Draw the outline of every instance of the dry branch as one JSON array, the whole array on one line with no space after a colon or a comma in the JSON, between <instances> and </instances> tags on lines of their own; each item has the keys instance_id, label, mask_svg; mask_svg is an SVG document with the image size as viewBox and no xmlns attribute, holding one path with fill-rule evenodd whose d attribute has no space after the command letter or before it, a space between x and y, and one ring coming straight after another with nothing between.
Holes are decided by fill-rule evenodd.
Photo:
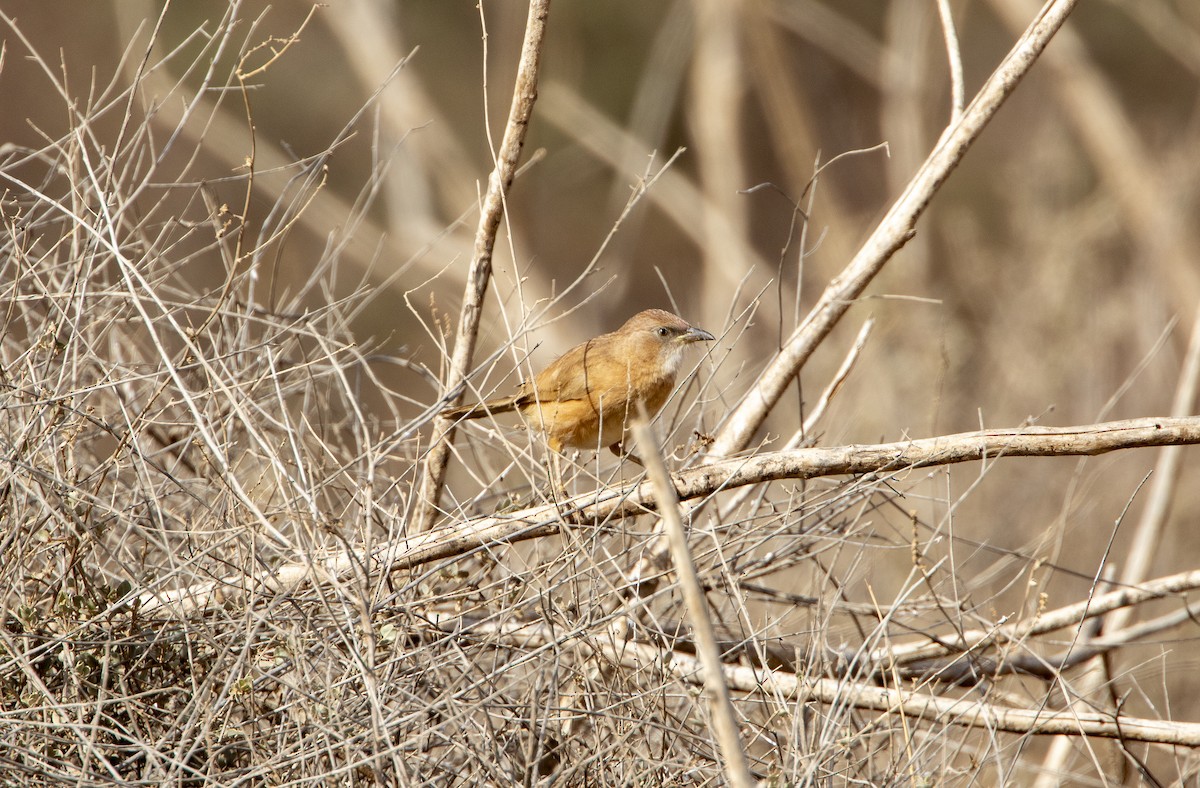
<instances>
[{"instance_id":1,"label":"dry branch","mask_svg":"<svg viewBox=\"0 0 1200 788\"><path fill-rule=\"evenodd\" d=\"M1089 736L1200 747L1200 723L1128 717L1071 710L1064 711L1008 707L960 698L945 698L917 692L823 678L811 679L780 671L738 666L725 666L725 679L732 688L750 693L778 693L788 700L813 700L826 704L851 705L857 708L927 720L935 723L968 726L1020 734ZM701 666L694 656L673 652L666 654L653 646L637 644L628 647L604 648L607 657L631 668L642 669L649 665L659 666L680 679L697 684Z\"/></svg>"},{"instance_id":2,"label":"dry branch","mask_svg":"<svg viewBox=\"0 0 1200 788\"><path fill-rule=\"evenodd\" d=\"M681 500L694 499L745 485L788 479L804 479L847 474L899 474L919 468L1019 456L1034 457L1096 455L1121 449L1200 443L1200 417L1177 419L1140 419L1064 428L1031 427L991 430L885 444L801 449L729 460L676 473L671 479ZM469 553L485 546L549 535L570 524L602 524L616 518L634 516L656 510L652 483L641 483L584 494L558 503L538 506L505 515L484 517L390 543L375 553L375 571L387 573ZM187 612L244 593L271 594L289 591L321 574L344 575L362 563L355 550L340 550L304 564L286 564L272 572L249 577L238 575L177 590L151 589L137 597L145 612L167 608Z\"/></svg>"},{"instance_id":3,"label":"dry branch","mask_svg":"<svg viewBox=\"0 0 1200 788\"><path fill-rule=\"evenodd\" d=\"M570 489L590 494L510 511L538 480L535 446L503 429L475 430L459 456L480 492L464 483L445 528L420 533L404 513L419 505L420 431L429 432L441 331L428 351L404 333L363 341L383 289L362 278L370 260L402 261L420 245L430 259L396 266L386 280L445 301L456 230L477 210L486 213L475 240L493 244L507 213L503 185L458 219L465 159L437 189L385 174L411 166L433 174L450 144L480 131L416 102L397 115L394 90L441 97L445 83L399 65L371 97L353 98L354 79L320 119L354 113L339 129L284 129L269 108L315 71L301 56L329 37L279 38L267 28L298 29L310 4L246 19L238 1L189 32L176 8L134 1L114 9L128 46L107 85L104 63L68 39L45 50L0 12L20 59L0 53L0 73L23 97L0 152L5 328L0 339L0 555L5 556L0 634L0 757L12 782L498 784L665 784L722 780L714 717L697 688L702 677L732 693L723 746L741 751L764 784L1003 781L1037 766L1019 736L1059 733L1195 745L1197 710L1184 690L1200 570L1143 580L1152 551L1191 545L1164 517L1190 518L1187 453L1145 452L1107 465L1098 495L1070 492L1055 527L1100 529L1129 469L1163 459L1160 489L1139 502L1155 526L1140 537L1113 529L1113 551L1071 550L1046 562L1030 536L1073 462L1006 462L1006 471L1045 470L999 511L1022 526L997 536L995 521L973 515L999 457L1083 454L1200 440L1182 389L1171 418L1049 429L996 430L881 445L807 449L807 436L859 350L855 349L798 434L652 483L605 459L577 463ZM750 57L745 110L765 111L793 186L802 182L810 130L787 124L818 98L760 7L735 12L744 35L709 26L726 45L685 51L691 8L668 12L653 46L679 67L769 37ZM587 121L553 154L568 182L548 177L521 202L556 238L588 230L562 222L596 193L563 189L595 175L569 156L595 149L643 178L611 232L661 248L622 221L658 176L630 157L686 126L667 84L656 87L661 138ZM843 213L812 188L775 266L797 289L773 307L797 325L808 259L847 260L841 217L816 241L821 214ZM1057 260L1047 240L1105 259L1095 229L1056 219L1057 235L1018 220L996 245L955 234L991 285L997 259ZM584 272L546 304L574 295L598 266L631 259L606 241L549 258L541 225L512 291L496 293L505 312L530 308L530 283L590 257ZM1132 292L1128 349L1068 331L1114 363L1070 367L1076 387L1051 396L1074 412L1157 324L1151 277ZM363 23L390 21L358 2L329 20L358 67L358 82L401 58L382 29L355 37ZM759 349L733 340L681 397L713 410L745 391L743 370ZM691 238L727 219L674 167L648 194ZM247 133L235 68L247 51L275 64L246 87L256 106L252 172L242 169ZM1120 711L1092 708L1081 661L1100 653L1122 658L1104 680ZM568 72L537 108L569 126L588 89ZM757 241L717 225L714 230L748 261L781 225L756 211ZM730 277L729 316L762 307L765 280ZM1154 177L1186 189L1193 155L1181 144ZM904 392L871 405L879 433L897 436ZM491 248L476 248L468 312L484 303ZM1152 768L1169 760L1186 784L1200 751L1151 749ZM1101 179L1074 214L1111 230ZM980 327L974 360L985 368L1013 347ZM882 366L924 392L929 379L889 351ZM677 490L695 516L686 546L667 500ZM1133 413L1161 413L1165 384L1124 405ZM1013 206L1038 212L1079 196L1075 187ZM417 208L397 211L383 232L384 183ZM811 34L825 5L787 2L777 12L799 12ZM746 158L767 131L746 126L732 156ZM1131 565L1116 592L1098 580L1117 558ZM519 28L528 8L490 4L488 12ZM955 409L971 406L970 376L954 377ZM979 54L979 27L963 17L963 51ZM959 318L950 318L943 361L955 365ZM665 445L677 445L693 411L679 410ZM468 359L473 330L465 313L455 349ZM680 299L722 300L709 281ZM287 58L272 58L262 44L291 42ZM1003 185L1015 160L985 167ZM853 205L877 197L856 177ZM421 36L421 57L451 43ZM460 47L476 32L469 20L452 43ZM1160 243L1171 245L1176 222L1164 221ZM710 622L716 644L691 635ZM668 559L666 525L682 558ZM401 339L405 359L381 357ZM233 189L244 216L223 207ZM1054 163L1053 144L1031 146Z\"/></svg>"},{"instance_id":4,"label":"dry branch","mask_svg":"<svg viewBox=\"0 0 1200 788\"><path fill-rule=\"evenodd\" d=\"M447 404L457 404L461 398L460 387L471 368L485 296L490 280L494 245L505 207L505 197L513 181L536 98L545 27L549 9L549 0L530 0L526 30L509 117L481 209L472 262L465 287L464 300L445 389L453 394ZM454 424L453 420L438 417L434 420L429 450L424 461L412 519L413 533L430 529L438 515L437 503L444 482Z\"/></svg>"},{"instance_id":5,"label":"dry branch","mask_svg":"<svg viewBox=\"0 0 1200 788\"><path fill-rule=\"evenodd\" d=\"M641 458L645 461L648 475L654 488L664 530L669 540L675 573L686 602L696 641L699 658L704 668L704 683L710 696L714 731L721 749L729 782L736 788L749 788L755 784L741 744L736 714L722 672L719 650L704 595L688 545L679 505L664 461L659 453L647 420L646 409L642 406L634 431Z\"/></svg>"},{"instance_id":6,"label":"dry branch","mask_svg":"<svg viewBox=\"0 0 1200 788\"><path fill-rule=\"evenodd\" d=\"M978 701L965 697L948 697L842 678L824 678L778 668L724 664L721 669L724 682L732 689L753 695L775 696L789 703L813 701L828 705L847 706L935 722L1022 734L1088 736L1200 747L1200 723L1162 720L1074 710L1017 707ZM611 662L636 672L660 671L693 685L703 684L706 667L700 658L685 651L673 650L654 643L623 641L614 644L600 639L597 648ZM510 621L467 621L455 614L432 614L426 621L441 631L458 637L498 639L531 650L552 643L562 646L580 633L556 631L541 624ZM886 663L879 663L880 671L886 670Z\"/></svg>"}]
</instances>

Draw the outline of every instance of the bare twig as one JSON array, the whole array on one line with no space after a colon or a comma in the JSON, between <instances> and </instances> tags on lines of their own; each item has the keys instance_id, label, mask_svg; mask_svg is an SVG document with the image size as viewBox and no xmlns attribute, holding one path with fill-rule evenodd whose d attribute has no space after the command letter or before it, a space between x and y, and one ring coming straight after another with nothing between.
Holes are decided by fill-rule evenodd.
<instances>
[{"instance_id":1,"label":"bare twig","mask_svg":"<svg viewBox=\"0 0 1200 788\"><path fill-rule=\"evenodd\" d=\"M550 0L530 0L525 36L509 117L483 202L475 240L474 254L464 293L464 300L446 384L446 391L455 391L466 377L472 362L484 300L490 279L493 249L505 205L505 197L514 177L536 98L542 49ZM453 420L437 417L433 424L429 447L423 466L415 510L411 521L413 532L425 531L432 527L438 515L437 503L444 481L454 424ZM459 392L448 404L456 404L462 396Z\"/></svg>"},{"instance_id":2,"label":"bare twig","mask_svg":"<svg viewBox=\"0 0 1200 788\"><path fill-rule=\"evenodd\" d=\"M965 95L962 60L958 37L955 27L949 0L937 0L937 5L945 39L951 84L951 109L950 126L954 125L960 118L964 109Z\"/></svg>"},{"instance_id":3,"label":"bare twig","mask_svg":"<svg viewBox=\"0 0 1200 788\"><path fill-rule=\"evenodd\" d=\"M1200 571L1188 571L1145 582L1135 588L1122 588L1044 613L1029 623L1003 624L990 630L975 630L967 631L929 643L901 646L871 654L868 662L885 656L898 664L905 664L950 654L971 652L995 642L1020 642L1029 637L1077 625L1084 620L1144 602L1190 591L1200 586Z\"/></svg>"}]
</instances>

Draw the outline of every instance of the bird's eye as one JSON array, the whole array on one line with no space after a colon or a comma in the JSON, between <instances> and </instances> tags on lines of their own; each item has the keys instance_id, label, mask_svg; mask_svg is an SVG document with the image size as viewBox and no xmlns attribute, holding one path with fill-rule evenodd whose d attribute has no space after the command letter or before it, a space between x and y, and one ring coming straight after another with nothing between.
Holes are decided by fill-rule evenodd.
<instances>
[{"instance_id":1,"label":"bird's eye","mask_svg":"<svg viewBox=\"0 0 1200 788\"><path fill-rule=\"evenodd\" d=\"M656 329L657 334L661 337L666 338L669 334L669 329L664 326Z\"/></svg>"}]
</instances>

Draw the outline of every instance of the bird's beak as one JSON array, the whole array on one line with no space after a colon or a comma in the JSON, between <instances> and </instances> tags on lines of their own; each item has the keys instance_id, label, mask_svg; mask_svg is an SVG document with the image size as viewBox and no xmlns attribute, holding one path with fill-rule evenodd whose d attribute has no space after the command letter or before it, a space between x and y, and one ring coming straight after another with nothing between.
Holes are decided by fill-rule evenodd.
<instances>
[{"instance_id":1,"label":"bird's beak","mask_svg":"<svg viewBox=\"0 0 1200 788\"><path fill-rule=\"evenodd\" d=\"M691 327L679 337L685 343L690 343L702 341L712 341L716 338L712 334L702 329L695 327Z\"/></svg>"}]
</instances>

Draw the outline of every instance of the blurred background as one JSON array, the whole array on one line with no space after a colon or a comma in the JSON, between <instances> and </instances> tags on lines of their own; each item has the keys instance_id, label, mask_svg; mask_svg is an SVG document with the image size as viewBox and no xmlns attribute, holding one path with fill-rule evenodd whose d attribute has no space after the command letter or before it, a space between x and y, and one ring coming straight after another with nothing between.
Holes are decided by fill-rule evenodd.
<instances>
[{"instance_id":1,"label":"blurred background","mask_svg":"<svg viewBox=\"0 0 1200 788\"><path fill-rule=\"evenodd\" d=\"M554 7L540 94L527 149L542 154L514 186L489 320L534 311L586 272L585 285L562 297L550 316L585 302L541 340L559 348L615 325L641 307L676 304L696 323L720 328L754 302L754 347L737 348L752 375L775 341L843 266L934 143L950 117L950 85L938 11L933 2L631 2ZM843 396L838 441L1013 423L1055 407L1051 422L1083 422L1094 418L1176 319L1189 326L1196 302L1197 75L1200 71L1200 10L1187 2L1085 2L938 197L917 231L851 318L875 314L883 325L853 386L874 396ZM328 182L271 271L282 287L307 278L331 228L345 226L367 185L381 193L339 254L346 290L364 283L381 289L354 327L428 362L430 353L403 300L455 314L474 229L473 207L506 115L525 16L523 5L495 3L348 2L317 10L298 41L250 88L260 171L335 148L328 160ZM231 9L216 3L91 3L52 13L40 2L14 0L5 9L34 50L57 53L76 104L107 82L126 80L139 65L155 23L162 25L151 60L168 56L140 94L167 129L200 76L192 58ZM31 145L67 124L63 104L10 28L0 94L4 141ZM969 98L1036 11L1036 2L952 2ZM207 143L183 173L233 202L241 187L221 187L244 163L250 140L242 97L211 93L217 114L200 118ZM1113 416L1162 412L1186 330L1171 333ZM246 48L299 30L309 7L248 2L235 5ZM682 150L590 267L638 181L655 172ZM287 179L267 172L255 186L264 211L283 193ZM231 68L240 53L225 50L216 68ZM841 156L813 185L813 169ZM827 363L844 349L833 341Z\"/></svg>"}]
</instances>

